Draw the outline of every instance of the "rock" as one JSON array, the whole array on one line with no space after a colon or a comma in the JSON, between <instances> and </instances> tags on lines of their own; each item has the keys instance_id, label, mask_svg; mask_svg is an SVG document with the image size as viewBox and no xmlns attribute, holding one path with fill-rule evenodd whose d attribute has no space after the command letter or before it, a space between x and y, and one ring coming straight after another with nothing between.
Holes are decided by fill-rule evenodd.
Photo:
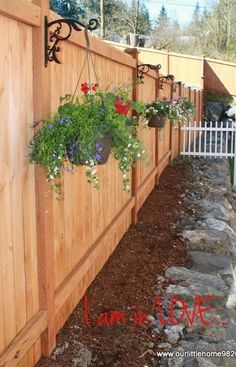
<instances>
[{"instance_id":1,"label":"rock","mask_svg":"<svg viewBox=\"0 0 236 367\"><path fill-rule=\"evenodd\" d=\"M187 253L187 262L189 266L195 270L206 273L217 273L221 274L228 275L232 274L230 258L228 256L206 252L191 251Z\"/></svg>"},{"instance_id":2,"label":"rock","mask_svg":"<svg viewBox=\"0 0 236 367\"><path fill-rule=\"evenodd\" d=\"M153 349L155 344L153 342L149 342L148 344L148 348L151 349Z\"/></svg>"},{"instance_id":3,"label":"rock","mask_svg":"<svg viewBox=\"0 0 236 367\"><path fill-rule=\"evenodd\" d=\"M174 353L179 353L179 355L177 356L169 357L168 364L169 367L183 367L184 365L184 361L185 359L183 355L181 354L184 353L184 349L180 347L179 347L174 350Z\"/></svg>"},{"instance_id":4,"label":"rock","mask_svg":"<svg viewBox=\"0 0 236 367\"><path fill-rule=\"evenodd\" d=\"M219 345L206 342L206 341L199 340L195 342L181 341L180 342L181 345L186 352L194 351L205 352L215 352L220 350L218 350L218 346ZM196 357L198 364L198 366L211 367L218 366L222 367L222 364L223 358L218 357L206 358L202 358ZM204 363L206 364L204 366L203 362Z\"/></svg>"},{"instance_id":5,"label":"rock","mask_svg":"<svg viewBox=\"0 0 236 367\"><path fill-rule=\"evenodd\" d=\"M195 230L188 230L184 231L183 235L189 242L187 245L188 249L198 251L203 251L210 252L227 255L229 252L229 243L232 248L233 244L229 237L227 233L224 232L217 229L197 229Z\"/></svg>"},{"instance_id":6,"label":"rock","mask_svg":"<svg viewBox=\"0 0 236 367\"><path fill-rule=\"evenodd\" d=\"M199 335L197 331L193 331L195 332L185 334L184 339L187 341L195 341L199 339Z\"/></svg>"},{"instance_id":7,"label":"rock","mask_svg":"<svg viewBox=\"0 0 236 367\"><path fill-rule=\"evenodd\" d=\"M170 330L165 329L164 332L166 333L168 342L175 345L178 341L180 337L179 333L168 331Z\"/></svg>"},{"instance_id":8,"label":"rock","mask_svg":"<svg viewBox=\"0 0 236 367\"><path fill-rule=\"evenodd\" d=\"M204 328L203 327L199 334L201 338L207 341L208 342L214 343L222 341L225 339L225 329L223 328L225 327L212 325Z\"/></svg>"},{"instance_id":9,"label":"rock","mask_svg":"<svg viewBox=\"0 0 236 367\"><path fill-rule=\"evenodd\" d=\"M76 358L73 359L73 367L89 367L90 363L91 365L92 357L92 353L81 343L74 340L73 342L74 348L72 349L76 350Z\"/></svg>"},{"instance_id":10,"label":"rock","mask_svg":"<svg viewBox=\"0 0 236 367\"><path fill-rule=\"evenodd\" d=\"M188 286L176 285L169 285L166 290L166 294L170 299L171 297L172 296L182 298L180 299L187 301L192 301L195 296L197 296L201 295L201 297L205 297L211 295L212 295L216 298L210 303L214 303L218 302L223 303L227 300L228 289L225 285L222 290L219 284L203 284L196 282Z\"/></svg>"},{"instance_id":11,"label":"rock","mask_svg":"<svg viewBox=\"0 0 236 367\"><path fill-rule=\"evenodd\" d=\"M170 351L172 347L173 346L169 343L166 342L158 344L158 348L161 349L163 349L165 351Z\"/></svg>"},{"instance_id":12,"label":"rock","mask_svg":"<svg viewBox=\"0 0 236 367\"><path fill-rule=\"evenodd\" d=\"M224 221L228 223L230 222L230 216L229 211L226 210L224 206L218 203L214 203L210 201L204 200L202 200L200 204L200 209L198 210L198 214L200 217L205 219L208 218L218 219Z\"/></svg>"},{"instance_id":13,"label":"rock","mask_svg":"<svg viewBox=\"0 0 236 367\"><path fill-rule=\"evenodd\" d=\"M222 193L218 190L211 188L211 189L208 193L205 198L205 200L212 202L214 202L224 206L226 209L227 210L231 211L232 210L232 206Z\"/></svg>"},{"instance_id":14,"label":"rock","mask_svg":"<svg viewBox=\"0 0 236 367\"><path fill-rule=\"evenodd\" d=\"M234 230L226 223L223 221L216 219L208 218L210 219L206 219L202 225L205 227L222 232L228 235L228 237L231 241L230 240L231 249L233 249L235 248L236 240L236 234Z\"/></svg>"},{"instance_id":15,"label":"rock","mask_svg":"<svg viewBox=\"0 0 236 367\"><path fill-rule=\"evenodd\" d=\"M233 282L233 284L231 288L229 296L227 302L226 307L230 309L235 309L236 307L236 286Z\"/></svg>"},{"instance_id":16,"label":"rock","mask_svg":"<svg viewBox=\"0 0 236 367\"><path fill-rule=\"evenodd\" d=\"M165 329L169 331L170 332L178 333L182 333L182 332L185 327L186 326L182 324L178 324L176 325L167 325Z\"/></svg>"},{"instance_id":17,"label":"rock","mask_svg":"<svg viewBox=\"0 0 236 367\"><path fill-rule=\"evenodd\" d=\"M155 358L151 358L151 362L153 367L158 367L159 363L158 362Z\"/></svg>"},{"instance_id":18,"label":"rock","mask_svg":"<svg viewBox=\"0 0 236 367\"><path fill-rule=\"evenodd\" d=\"M191 358L186 358L184 362L184 367L198 367L198 363L196 358L192 357L193 358L189 357Z\"/></svg>"},{"instance_id":19,"label":"rock","mask_svg":"<svg viewBox=\"0 0 236 367\"><path fill-rule=\"evenodd\" d=\"M58 355L62 355L65 351L66 350L69 348L69 344L66 340L63 345L60 345L55 348L50 358L54 360L56 360L56 359Z\"/></svg>"},{"instance_id":20,"label":"rock","mask_svg":"<svg viewBox=\"0 0 236 367\"><path fill-rule=\"evenodd\" d=\"M232 106L231 106L227 109L226 113L228 117L231 117L235 119L236 111L236 106L234 105Z\"/></svg>"},{"instance_id":21,"label":"rock","mask_svg":"<svg viewBox=\"0 0 236 367\"><path fill-rule=\"evenodd\" d=\"M158 284L160 281L160 283L165 282L165 278L163 276L159 275L158 274L157 279Z\"/></svg>"},{"instance_id":22,"label":"rock","mask_svg":"<svg viewBox=\"0 0 236 367\"><path fill-rule=\"evenodd\" d=\"M213 363L209 358L205 357L199 357L197 358L198 364L198 366L201 367L217 367L217 364Z\"/></svg>"},{"instance_id":23,"label":"rock","mask_svg":"<svg viewBox=\"0 0 236 367\"><path fill-rule=\"evenodd\" d=\"M161 361L161 367L168 367L168 357L163 357Z\"/></svg>"},{"instance_id":24,"label":"rock","mask_svg":"<svg viewBox=\"0 0 236 367\"><path fill-rule=\"evenodd\" d=\"M224 281L219 276L203 273L188 269L184 267L171 267L166 270L166 277L172 280L177 281L175 280L184 281L184 285L189 285L190 287L196 284L200 286L201 287L211 288L216 290L220 290L222 292L226 294L228 293L228 289ZM215 294L213 293L208 293L211 294Z\"/></svg>"},{"instance_id":25,"label":"rock","mask_svg":"<svg viewBox=\"0 0 236 367\"><path fill-rule=\"evenodd\" d=\"M151 323L155 323L156 321L155 317L151 315L148 315L147 318L147 320L151 322Z\"/></svg>"},{"instance_id":26,"label":"rock","mask_svg":"<svg viewBox=\"0 0 236 367\"><path fill-rule=\"evenodd\" d=\"M170 298L172 296L178 297L182 299L183 300L191 300L193 299L193 295L191 291L190 287L186 287L178 285L169 285L166 289L166 296Z\"/></svg>"},{"instance_id":27,"label":"rock","mask_svg":"<svg viewBox=\"0 0 236 367\"><path fill-rule=\"evenodd\" d=\"M197 226L197 225L196 221L192 218L188 216L187 216L180 218L179 226L184 230L192 230L196 228Z\"/></svg>"},{"instance_id":28,"label":"rock","mask_svg":"<svg viewBox=\"0 0 236 367\"><path fill-rule=\"evenodd\" d=\"M183 340L179 342L181 346L185 351L217 351L216 344L212 344L205 341L199 341L191 342Z\"/></svg>"},{"instance_id":29,"label":"rock","mask_svg":"<svg viewBox=\"0 0 236 367\"><path fill-rule=\"evenodd\" d=\"M157 296L158 296L162 294L162 289L161 288L157 288L154 293L156 297Z\"/></svg>"},{"instance_id":30,"label":"rock","mask_svg":"<svg viewBox=\"0 0 236 367\"><path fill-rule=\"evenodd\" d=\"M230 184L229 180L227 180L223 177L212 177L210 180L211 183L213 187L215 187L223 193L226 193L230 188Z\"/></svg>"},{"instance_id":31,"label":"rock","mask_svg":"<svg viewBox=\"0 0 236 367\"><path fill-rule=\"evenodd\" d=\"M214 122L215 121L219 121L221 118L223 114L224 109L224 105L220 103L214 102L207 102L206 106L205 107L205 116L206 120L210 122L210 121Z\"/></svg>"}]
</instances>

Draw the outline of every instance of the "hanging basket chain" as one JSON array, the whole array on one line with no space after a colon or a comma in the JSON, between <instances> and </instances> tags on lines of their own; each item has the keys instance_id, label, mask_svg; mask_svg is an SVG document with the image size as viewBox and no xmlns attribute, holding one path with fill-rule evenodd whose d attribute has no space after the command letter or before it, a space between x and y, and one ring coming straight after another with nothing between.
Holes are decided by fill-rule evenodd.
<instances>
[{"instance_id":1,"label":"hanging basket chain","mask_svg":"<svg viewBox=\"0 0 236 367\"><path fill-rule=\"evenodd\" d=\"M86 61L87 62L88 70L88 78L90 89L91 87L91 76L90 61L91 59L91 63L94 74L98 88L99 88L97 73L96 74L95 66L94 62L92 58L90 44L88 32L88 27L86 26L84 30L85 39L86 43L86 54L82 67L74 92L72 98L72 103L74 99L78 88L81 80L82 74L86 65Z\"/></svg>"}]
</instances>

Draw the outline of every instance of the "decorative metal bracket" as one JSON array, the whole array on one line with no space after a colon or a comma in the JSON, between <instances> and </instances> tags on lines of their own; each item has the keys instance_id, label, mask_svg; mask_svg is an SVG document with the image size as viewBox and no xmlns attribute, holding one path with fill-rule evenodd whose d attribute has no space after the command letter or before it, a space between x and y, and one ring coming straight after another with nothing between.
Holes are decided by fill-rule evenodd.
<instances>
[{"instance_id":1,"label":"decorative metal bracket","mask_svg":"<svg viewBox=\"0 0 236 367\"><path fill-rule=\"evenodd\" d=\"M158 82L159 89L163 89L163 85L170 81L172 81L173 83L174 79L174 75L170 75L172 74L165 76L163 76L159 77Z\"/></svg>"},{"instance_id":2,"label":"decorative metal bracket","mask_svg":"<svg viewBox=\"0 0 236 367\"><path fill-rule=\"evenodd\" d=\"M149 64L139 64L137 68L137 77L143 84L143 81L144 75L149 74L147 73L151 70L155 70L157 72L161 69L161 65L159 64L155 65Z\"/></svg>"},{"instance_id":3,"label":"decorative metal bracket","mask_svg":"<svg viewBox=\"0 0 236 367\"><path fill-rule=\"evenodd\" d=\"M98 26L98 20L93 18L89 21L88 25L85 25L79 21L74 19L69 19L63 18L48 22L48 19L45 15L45 67L47 67L48 62L54 61L59 64L62 64L57 55L60 51L60 46L58 45L60 41L66 40L71 36L73 29L76 31L80 31L86 28L91 31L96 29ZM61 35L63 25L67 25L67 32L65 35ZM55 31L53 30L51 35L49 35L49 27L56 25Z\"/></svg>"},{"instance_id":4,"label":"decorative metal bracket","mask_svg":"<svg viewBox=\"0 0 236 367\"><path fill-rule=\"evenodd\" d=\"M181 84L181 81L177 81L172 84L173 92L176 92L177 90L177 88L179 88Z\"/></svg>"}]
</instances>

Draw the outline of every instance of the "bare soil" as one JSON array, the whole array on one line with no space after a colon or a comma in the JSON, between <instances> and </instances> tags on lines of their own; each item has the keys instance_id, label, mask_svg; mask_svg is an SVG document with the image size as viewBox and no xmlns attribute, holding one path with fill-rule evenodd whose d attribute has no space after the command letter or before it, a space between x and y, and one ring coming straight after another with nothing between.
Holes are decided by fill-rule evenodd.
<instances>
[{"instance_id":1,"label":"bare soil","mask_svg":"<svg viewBox=\"0 0 236 367\"><path fill-rule=\"evenodd\" d=\"M58 353L54 353L53 358L42 358L36 367L56 366L61 367L71 367L76 366L75 362L78 351L78 342L83 344L85 348L92 352L92 360L91 367L137 367L152 366L151 359L159 343L166 340L162 333L154 333L148 321L144 319L142 324L138 326L137 316L140 310L147 315L155 315L156 305L156 296L161 295L167 284L167 280L158 283L158 275L164 276L165 269L170 266L176 266L184 264L186 257L186 248L181 236L181 231L178 225L181 216L190 214L190 210L182 200L182 195L190 182L192 183L191 166L181 159L167 167L161 177L159 185L152 192L139 212L137 224L131 226L108 261L87 291L86 295L89 305L89 327L85 322L85 298L82 299L57 337ZM115 320L111 320L112 311L118 311L123 312L119 325ZM78 367L84 367L88 364L77 364ZM103 321L103 325L99 325L99 321Z\"/></svg>"}]
</instances>

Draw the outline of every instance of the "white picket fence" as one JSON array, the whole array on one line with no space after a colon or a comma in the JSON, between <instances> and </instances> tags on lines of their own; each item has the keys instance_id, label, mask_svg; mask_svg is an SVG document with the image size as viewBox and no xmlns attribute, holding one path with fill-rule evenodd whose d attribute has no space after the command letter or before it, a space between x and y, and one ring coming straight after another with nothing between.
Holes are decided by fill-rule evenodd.
<instances>
[{"instance_id":1,"label":"white picket fence","mask_svg":"<svg viewBox=\"0 0 236 367\"><path fill-rule=\"evenodd\" d=\"M227 158L234 158L234 187L236 187L236 124L232 121L229 120L225 122L210 122L204 121L200 123L190 122L184 126L181 127L181 155L190 156L212 157Z\"/></svg>"}]
</instances>

